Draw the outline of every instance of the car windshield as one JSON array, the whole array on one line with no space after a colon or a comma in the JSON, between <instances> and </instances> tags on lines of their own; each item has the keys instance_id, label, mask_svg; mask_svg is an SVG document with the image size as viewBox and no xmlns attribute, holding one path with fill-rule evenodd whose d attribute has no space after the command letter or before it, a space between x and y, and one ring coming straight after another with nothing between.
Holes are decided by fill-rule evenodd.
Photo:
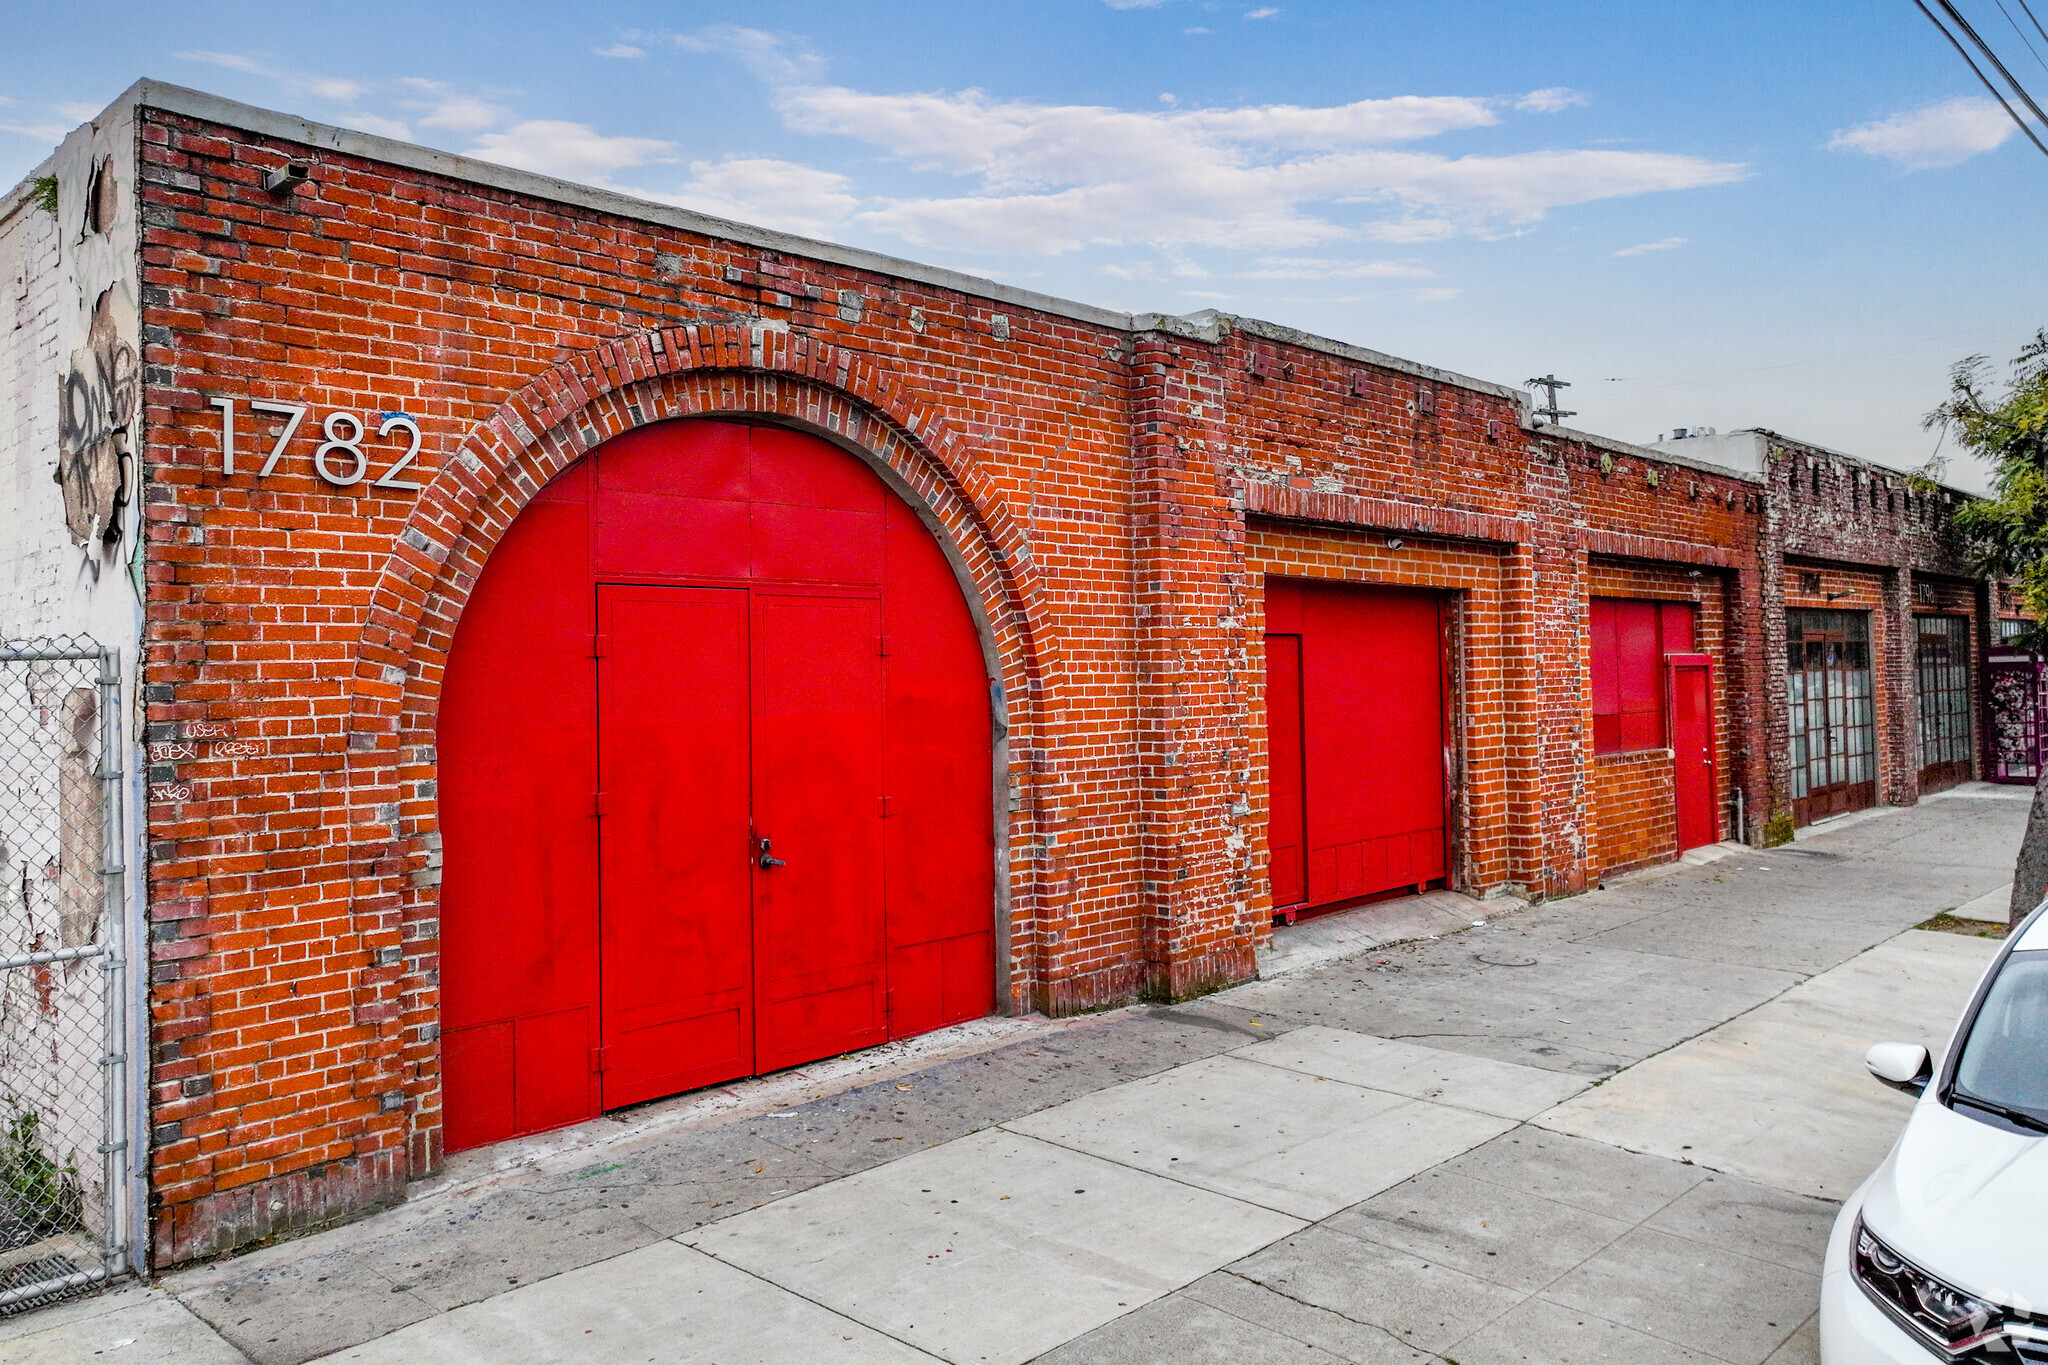
<instances>
[{"instance_id":1,"label":"car windshield","mask_svg":"<svg viewBox=\"0 0 2048 1365\"><path fill-rule=\"evenodd\" d=\"M2007 1117L2048 1127L2048 951L2013 952L1994 980L1973 1022L1955 1071L1955 1098L1976 1101L2008 1112Z\"/></svg>"}]
</instances>

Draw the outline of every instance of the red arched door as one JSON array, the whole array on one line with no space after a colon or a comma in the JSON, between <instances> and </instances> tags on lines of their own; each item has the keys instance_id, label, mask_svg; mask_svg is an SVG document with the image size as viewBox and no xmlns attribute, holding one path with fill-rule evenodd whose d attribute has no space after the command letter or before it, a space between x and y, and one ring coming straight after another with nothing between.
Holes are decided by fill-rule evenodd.
<instances>
[{"instance_id":1,"label":"red arched door","mask_svg":"<svg viewBox=\"0 0 2048 1365\"><path fill-rule=\"evenodd\" d=\"M929 531L865 464L818 438L774 427L690 419L646 427L606 443L535 497L489 559L456 631L440 700L437 777L444 851L441 902L444 1141L452 1151L589 1118L599 1111L846 1051L986 1014L993 1008L993 802L989 684L974 624L951 569Z\"/></svg>"}]
</instances>

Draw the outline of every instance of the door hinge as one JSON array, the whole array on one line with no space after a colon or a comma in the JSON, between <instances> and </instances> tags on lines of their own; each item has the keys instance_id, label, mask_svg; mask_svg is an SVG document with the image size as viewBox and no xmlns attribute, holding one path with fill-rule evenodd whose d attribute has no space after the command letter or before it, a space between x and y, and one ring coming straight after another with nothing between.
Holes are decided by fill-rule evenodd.
<instances>
[{"instance_id":1,"label":"door hinge","mask_svg":"<svg viewBox=\"0 0 2048 1365\"><path fill-rule=\"evenodd\" d=\"M891 818L894 813L892 797L885 795L880 798L880 814L883 819Z\"/></svg>"},{"instance_id":2,"label":"door hinge","mask_svg":"<svg viewBox=\"0 0 2048 1365\"><path fill-rule=\"evenodd\" d=\"M890 637L886 636L881 636L878 642L878 654L882 656L888 656L890 653Z\"/></svg>"},{"instance_id":3,"label":"door hinge","mask_svg":"<svg viewBox=\"0 0 2048 1365\"><path fill-rule=\"evenodd\" d=\"M608 1069L608 1059L609 1047L597 1047L590 1050L590 1070L597 1072L602 1072Z\"/></svg>"},{"instance_id":4,"label":"door hinge","mask_svg":"<svg viewBox=\"0 0 2048 1365\"><path fill-rule=\"evenodd\" d=\"M601 818L609 814L607 794L602 792L593 793L593 815Z\"/></svg>"},{"instance_id":5,"label":"door hinge","mask_svg":"<svg viewBox=\"0 0 2048 1365\"><path fill-rule=\"evenodd\" d=\"M601 634L595 634L592 638L592 658L602 658L607 656L609 652L609 640L607 635Z\"/></svg>"}]
</instances>

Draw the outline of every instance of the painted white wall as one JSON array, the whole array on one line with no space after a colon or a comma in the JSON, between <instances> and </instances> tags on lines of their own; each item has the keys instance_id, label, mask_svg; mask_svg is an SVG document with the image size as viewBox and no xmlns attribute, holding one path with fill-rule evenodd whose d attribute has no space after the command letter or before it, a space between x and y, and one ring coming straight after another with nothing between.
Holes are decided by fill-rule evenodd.
<instances>
[{"instance_id":1,"label":"painted white wall","mask_svg":"<svg viewBox=\"0 0 2048 1365\"><path fill-rule=\"evenodd\" d=\"M141 334L134 105L126 100L71 134L35 175L58 178L58 211L54 216L38 204L33 177L0 199L0 580L0 640L76 637L118 650L122 677L118 763L124 776L116 857L127 870L124 923L104 925L94 903L103 856L97 844L97 741L92 694L71 684L96 673L90 666L0 664L0 771L10 776L4 836L9 888L0 894L0 956L115 939L130 965L126 1039L105 1040L131 1057L127 1132L130 1150L140 1154L136 1079L145 1053L137 988L146 972L139 830L144 712L140 695ZM37 1110L54 1135L99 1134L101 1098L97 1071L104 986L97 961L0 972L0 1091ZM53 477L69 454L126 450L110 462L122 502L116 535L105 537L101 516L66 516L66 490ZM102 1167L96 1151L59 1154L75 1162L91 1206L102 1205ZM61 849L60 868L29 852ZM96 175L111 178L106 191L94 194ZM22 894L23 875L45 879Z\"/></svg>"},{"instance_id":2,"label":"painted white wall","mask_svg":"<svg viewBox=\"0 0 2048 1365\"><path fill-rule=\"evenodd\" d=\"M1688 435L1682 438L1661 439L1648 447L1659 453L1669 453L1753 474L1761 474L1766 466L1767 440L1761 432L1749 429L1709 435Z\"/></svg>"}]
</instances>

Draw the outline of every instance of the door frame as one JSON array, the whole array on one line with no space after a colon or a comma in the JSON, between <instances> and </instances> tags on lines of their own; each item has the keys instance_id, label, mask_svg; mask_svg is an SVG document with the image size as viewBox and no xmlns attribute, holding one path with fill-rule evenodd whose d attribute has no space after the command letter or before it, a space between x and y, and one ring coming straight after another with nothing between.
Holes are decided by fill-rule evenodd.
<instances>
[{"instance_id":1,"label":"door frame","mask_svg":"<svg viewBox=\"0 0 2048 1365\"><path fill-rule=\"evenodd\" d=\"M1971 613L1939 611L1914 614L1912 623L1915 693L1915 768L1919 790L1923 793L1947 789L1971 779L1976 746L1977 707L1972 703L1979 690L1978 683L1975 619ZM1923 624L1927 622L1961 623L1962 631L1946 630L1952 648L1957 632L1963 637L1957 660L1964 672L1962 718L1969 731L1962 758L1925 763L1926 691L1921 687L1925 666L1922 658Z\"/></svg>"},{"instance_id":2,"label":"door frame","mask_svg":"<svg viewBox=\"0 0 2048 1365\"><path fill-rule=\"evenodd\" d=\"M1457 702L1459 693L1464 590L1436 585L1265 572L1259 585L1262 618L1269 585L1275 581L1322 587L1408 592L1430 596L1437 614L1441 787L1443 795L1444 889L1453 890L1466 885L1458 864L1462 846L1463 791L1457 781L1463 750L1462 714ZM1312 907L1306 899L1284 908L1271 901L1271 802L1269 797L1266 812L1267 885L1272 923L1292 926L1305 912L1311 917L1338 910L1417 894L1413 888L1399 888ZM1258 634L1261 678L1270 681L1270 665L1265 655L1265 641L1273 635L1305 638L1297 631L1272 631L1269 619L1262 621ZM1270 793L1272 738L1270 714L1262 689L1260 721L1266 736L1266 774ZM1306 704L1297 707L1303 723L1303 816L1307 819L1306 766ZM1306 842L1304 838L1304 888L1306 892Z\"/></svg>"},{"instance_id":3,"label":"door frame","mask_svg":"<svg viewBox=\"0 0 2048 1365\"><path fill-rule=\"evenodd\" d=\"M1673 753L1673 807L1675 836L1681 845L1678 852L1685 853L1679 817L1680 791L1677 770L1679 751L1676 742L1676 706L1678 675L1681 669L1699 669L1704 672L1706 683L1706 705L1704 716L1708 768L1708 812L1716 843L1721 832L1721 811L1719 805L1719 784L1718 729L1715 716L1716 682L1713 657L1708 653L1665 653L1665 690L1666 746Z\"/></svg>"},{"instance_id":4,"label":"door frame","mask_svg":"<svg viewBox=\"0 0 2048 1365\"><path fill-rule=\"evenodd\" d=\"M1864 640L1852 639L1849 630L1837 628L1804 631L1801 640L1802 649L1809 643L1864 646L1866 661L1861 670L1839 669L1843 673L1862 671L1870 678L1871 752L1872 777L1856 783L1828 784L1816 789L1811 786L1811 736L1817 732L1830 736L1831 753L1833 729L1824 722L1819 732L1807 726L1809 787L1807 796L1792 798L1795 827L1804 827L1816 821L1877 805L1876 771L1881 768L1883 731L1877 686L1879 672L1871 611L1861 608L1792 608L1807 615L1825 614L1843 618L1859 615L1866 618ZM1818 671L1803 667L1799 671L1826 680L1831 672L1823 665ZM1803 713L1811 716L1812 697L1808 696L1802 702ZM1791 736L1788 716L1786 755L1789 761ZM1790 673L1789 658L1781 663Z\"/></svg>"}]
</instances>

